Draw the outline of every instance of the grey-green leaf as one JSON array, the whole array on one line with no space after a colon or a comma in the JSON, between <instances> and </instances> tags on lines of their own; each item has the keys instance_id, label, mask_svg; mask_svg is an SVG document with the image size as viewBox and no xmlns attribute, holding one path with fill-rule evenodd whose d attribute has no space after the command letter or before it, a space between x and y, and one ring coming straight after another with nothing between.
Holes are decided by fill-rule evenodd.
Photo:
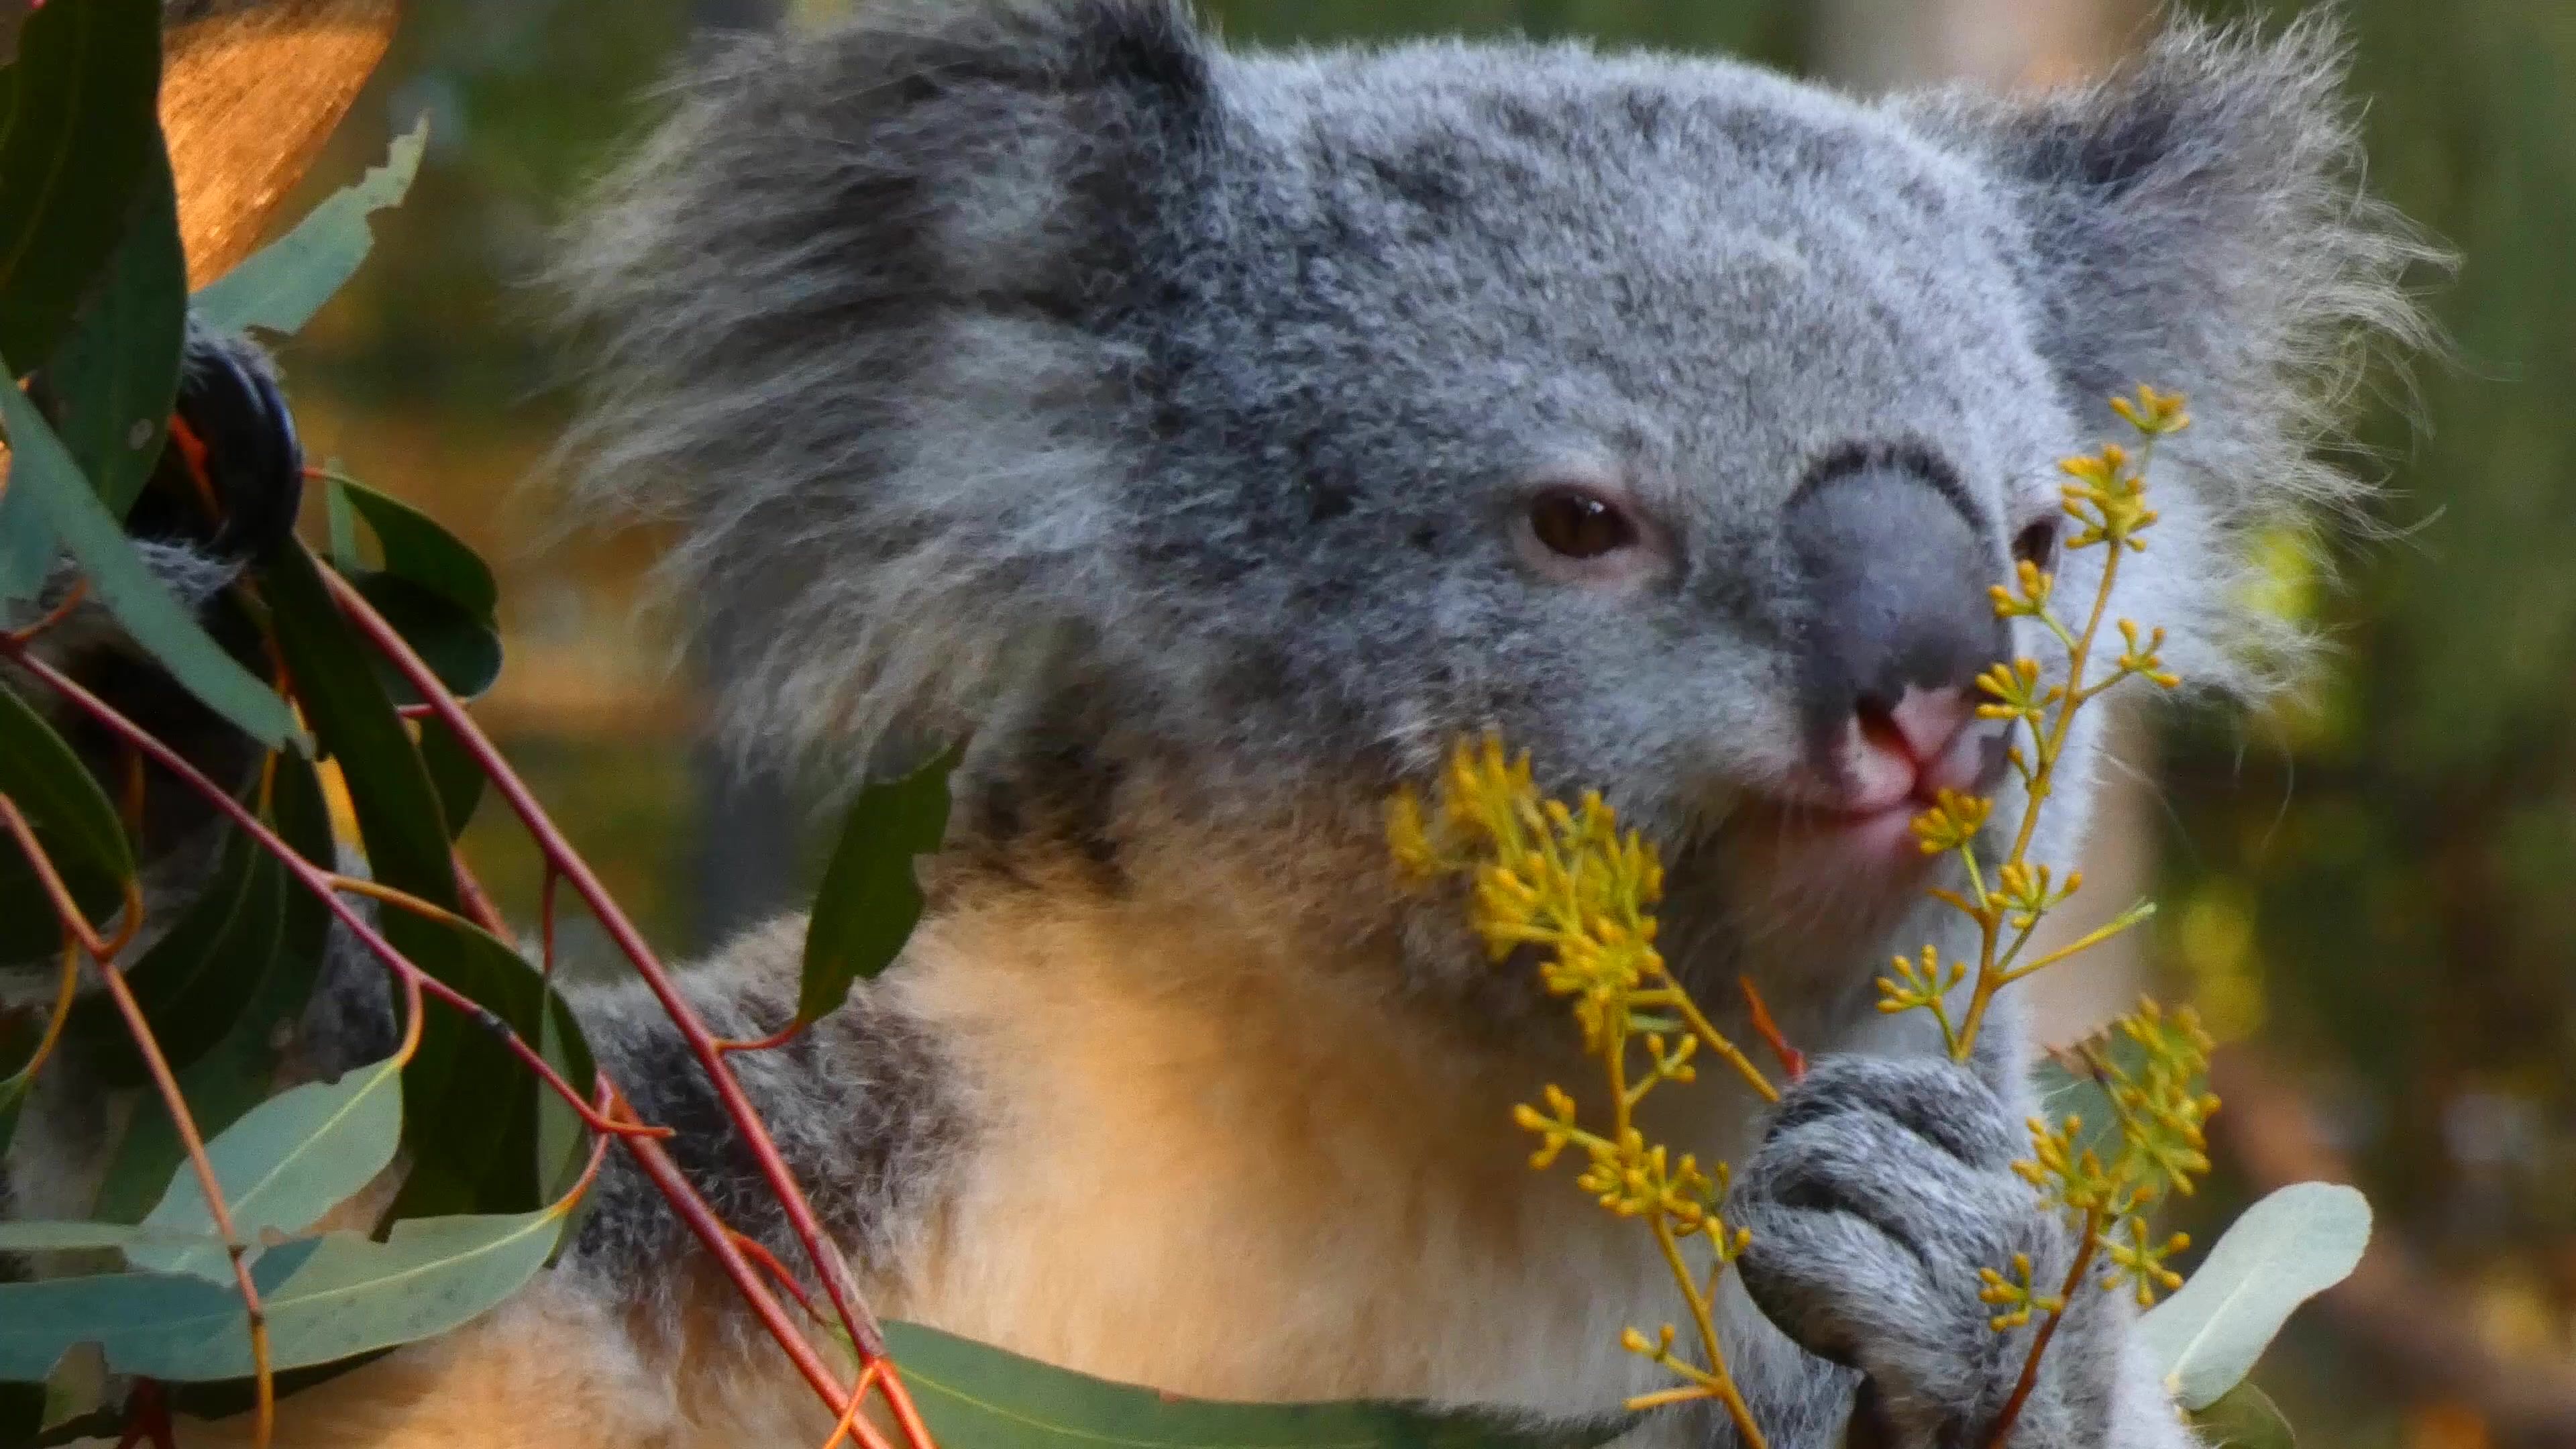
<instances>
[{"instance_id":1,"label":"grey-green leaf","mask_svg":"<svg viewBox=\"0 0 2576 1449\"><path fill-rule=\"evenodd\" d=\"M2369 1205L2359 1192L2347 1186L2310 1182L2282 1188L2253 1205L2227 1230L2183 1288L2142 1318L2137 1328L2140 1346L2182 1406L2196 1410L2212 1405L2241 1381L2293 1311L2309 1298L2350 1276L2368 1243L2371 1220Z\"/></svg>"},{"instance_id":2,"label":"grey-green leaf","mask_svg":"<svg viewBox=\"0 0 2576 1449\"><path fill-rule=\"evenodd\" d=\"M202 1242L213 1243L219 1254L223 1246L209 1235L164 1233L130 1224L90 1221L22 1220L0 1222L0 1251L25 1253L125 1249L137 1244L156 1242L176 1246L195 1246Z\"/></svg>"},{"instance_id":3,"label":"grey-green leaf","mask_svg":"<svg viewBox=\"0 0 2576 1449\"><path fill-rule=\"evenodd\" d=\"M114 515L108 512L32 402L16 387L0 387L0 431L5 431L12 449L9 488L31 490L43 518L85 572L98 599L138 643L153 655L179 684L251 736L274 749L301 738L286 702L229 656L146 568Z\"/></svg>"},{"instance_id":4,"label":"grey-green leaf","mask_svg":"<svg viewBox=\"0 0 2576 1449\"><path fill-rule=\"evenodd\" d=\"M850 810L815 901L805 944L797 1020L807 1024L840 1007L855 980L873 978L892 963L911 934L923 905L914 859L939 847L951 809L947 783L963 752L955 747L901 779L866 786Z\"/></svg>"},{"instance_id":5,"label":"grey-green leaf","mask_svg":"<svg viewBox=\"0 0 2576 1449\"><path fill-rule=\"evenodd\" d=\"M1096 1379L912 1324L886 1323L889 1351L933 1434L941 1443L985 1449L1344 1449L1584 1449L1607 1442L1629 1426L1616 1419L1572 1431L1545 1432L1509 1427L1488 1418L1390 1403L1248 1404L1177 1398L1149 1389Z\"/></svg>"},{"instance_id":6,"label":"grey-green leaf","mask_svg":"<svg viewBox=\"0 0 2576 1449\"><path fill-rule=\"evenodd\" d=\"M563 1204L524 1214L399 1221L382 1244L352 1232L295 1240L270 1249L251 1265L269 1326L271 1368L282 1373L441 1334L500 1304L538 1272L563 1230ZM66 1350L85 1341L100 1344L111 1369L178 1383L244 1378L254 1371L243 1307L230 1283L149 1273L125 1273L0 1284L0 1382L41 1380Z\"/></svg>"},{"instance_id":7,"label":"grey-green leaf","mask_svg":"<svg viewBox=\"0 0 2576 1449\"><path fill-rule=\"evenodd\" d=\"M2209 1449L2296 1449L2296 1434L2278 1405L2253 1383L2241 1383L2192 1417L2192 1426Z\"/></svg>"},{"instance_id":8,"label":"grey-green leaf","mask_svg":"<svg viewBox=\"0 0 2576 1449\"><path fill-rule=\"evenodd\" d=\"M407 192L419 166L427 134L426 116L393 142L384 165L370 168L360 181L323 201L292 230L198 292L194 304L200 316L217 330L235 332L256 328L282 333L295 333L352 277L372 246L369 215L398 203Z\"/></svg>"},{"instance_id":9,"label":"grey-green leaf","mask_svg":"<svg viewBox=\"0 0 2576 1449\"><path fill-rule=\"evenodd\" d=\"M391 1161L401 1138L402 1115L399 1059L392 1059L348 1073L334 1083L307 1083L260 1105L207 1145L237 1233L248 1243L271 1229L293 1233L310 1227L332 1208L359 1191ZM184 1165L141 1227L160 1235L208 1234L205 1241L179 1245L145 1241L128 1248L127 1259L138 1268L228 1282L231 1270L223 1245L212 1238L212 1218L193 1168Z\"/></svg>"},{"instance_id":10,"label":"grey-green leaf","mask_svg":"<svg viewBox=\"0 0 2576 1449\"><path fill-rule=\"evenodd\" d=\"M70 1348L83 1343L100 1343L113 1370L149 1373L220 1344L237 1345L243 1373L250 1372L245 1306L233 1286L191 1277L123 1272L0 1284L0 1382L41 1382ZM305 1240L280 1245L249 1265L253 1282L264 1298L281 1286L316 1253L320 1240Z\"/></svg>"}]
</instances>

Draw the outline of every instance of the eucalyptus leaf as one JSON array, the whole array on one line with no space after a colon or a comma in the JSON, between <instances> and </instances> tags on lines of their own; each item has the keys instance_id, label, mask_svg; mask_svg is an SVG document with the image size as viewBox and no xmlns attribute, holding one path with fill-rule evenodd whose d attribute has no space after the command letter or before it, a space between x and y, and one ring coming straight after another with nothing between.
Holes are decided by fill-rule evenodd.
<instances>
[{"instance_id":1,"label":"eucalyptus leaf","mask_svg":"<svg viewBox=\"0 0 2576 1449\"><path fill-rule=\"evenodd\" d=\"M402 1136L401 1060L389 1059L327 1083L307 1083L265 1102L206 1145L236 1231L246 1243L269 1231L300 1232L364 1187L391 1162ZM158 1236L206 1234L204 1241L179 1247L146 1240L128 1249L127 1258L136 1268L229 1282L231 1270L224 1246L212 1238L213 1220L194 1170L185 1167L174 1175L166 1194L140 1226Z\"/></svg>"},{"instance_id":2,"label":"eucalyptus leaf","mask_svg":"<svg viewBox=\"0 0 2576 1449\"><path fill-rule=\"evenodd\" d=\"M479 619L449 599L400 575L364 570L351 578L356 589L427 665L449 692L466 701L485 693L497 679L502 666L502 649L498 629L487 619ZM398 705L407 706L425 702L388 661L378 661L377 668L389 695Z\"/></svg>"},{"instance_id":3,"label":"eucalyptus leaf","mask_svg":"<svg viewBox=\"0 0 2576 1449\"><path fill-rule=\"evenodd\" d=\"M436 789L408 731L374 670L372 653L341 614L309 553L295 546L281 550L262 567L260 582L269 602L278 639L322 749L341 765L372 873L381 881L451 910L458 905L449 840ZM408 916L388 919L391 930Z\"/></svg>"},{"instance_id":4,"label":"eucalyptus leaf","mask_svg":"<svg viewBox=\"0 0 2576 1449\"><path fill-rule=\"evenodd\" d=\"M262 570L276 631L318 738L343 769L373 874L380 880L451 911L459 907L450 834L436 781L373 667L373 657L331 599L313 559L299 548L283 550ZM536 1170L536 1083L483 1023L443 1010L430 1012L406 1078L408 1172L392 1212L399 1216L526 1211L544 1199ZM537 1041L542 1033L542 989L535 969L488 933L404 911L384 914L386 937L415 965L479 1003L522 1040Z\"/></svg>"},{"instance_id":5,"label":"eucalyptus leaf","mask_svg":"<svg viewBox=\"0 0 2576 1449\"><path fill-rule=\"evenodd\" d=\"M158 1243L181 1248L211 1243L218 1253L223 1252L221 1241L205 1233L168 1233L131 1224L95 1221L18 1220L0 1222L0 1252L25 1253L124 1249L137 1244Z\"/></svg>"},{"instance_id":6,"label":"eucalyptus leaf","mask_svg":"<svg viewBox=\"0 0 2576 1449\"><path fill-rule=\"evenodd\" d=\"M255 843L238 831L228 834L198 896L151 947L125 968L128 986L166 1061L176 1070L192 1064L226 1032L275 946L275 891L253 891L258 862ZM76 1006L69 1033L100 1084L111 1089L140 1086L149 1080L149 1070L122 1013L104 996L94 995ZM269 917L265 931L252 918L263 911Z\"/></svg>"},{"instance_id":7,"label":"eucalyptus leaf","mask_svg":"<svg viewBox=\"0 0 2576 1449\"><path fill-rule=\"evenodd\" d=\"M0 794L6 794L28 818L58 865L76 862L99 868L121 883L135 875L134 857L122 823L103 790L70 746L27 703L11 690L0 688Z\"/></svg>"},{"instance_id":8,"label":"eucalyptus leaf","mask_svg":"<svg viewBox=\"0 0 2576 1449\"><path fill-rule=\"evenodd\" d=\"M185 333L186 275L177 225L175 191L166 157L156 136L147 159L133 218L95 293L74 322L71 335L45 369L66 447L111 512L122 519L161 455L178 380ZM24 601L39 593L54 556L57 540L30 493L0 492L0 604Z\"/></svg>"},{"instance_id":9,"label":"eucalyptus leaf","mask_svg":"<svg viewBox=\"0 0 2576 1449\"><path fill-rule=\"evenodd\" d=\"M2297 1436L2279 1406L2253 1383L2241 1383L2192 1417L2192 1426L2208 1449L2296 1449Z\"/></svg>"},{"instance_id":10,"label":"eucalyptus leaf","mask_svg":"<svg viewBox=\"0 0 2576 1449\"><path fill-rule=\"evenodd\" d=\"M538 1272L560 1236L565 1215L560 1205L525 1214L399 1221L383 1243L347 1232L280 1243L251 1264L268 1324L271 1368L282 1371L326 1363L443 1333L498 1305ZM84 1341L100 1343L111 1369L178 1383L248 1377L254 1369L243 1306L230 1285L182 1275L127 1272L0 1285L0 1381L41 1379L67 1349Z\"/></svg>"},{"instance_id":11,"label":"eucalyptus leaf","mask_svg":"<svg viewBox=\"0 0 2576 1449\"><path fill-rule=\"evenodd\" d=\"M0 788L25 814L73 900L94 924L102 923L120 906L123 884L135 873L132 851L119 818L100 787L69 745L20 696L0 685ZM34 867L13 838L0 837L0 962L35 961L55 954L64 935L51 899Z\"/></svg>"},{"instance_id":12,"label":"eucalyptus leaf","mask_svg":"<svg viewBox=\"0 0 2576 1449\"><path fill-rule=\"evenodd\" d=\"M2183 1287L2139 1320L2138 1343L2176 1399L2187 1409L2204 1409L2240 1383L2293 1310L2312 1296L2346 1279L2358 1264L2370 1236L2371 1208L2359 1192L2347 1186L2310 1182L2282 1188L2253 1205L2230 1226Z\"/></svg>"},{"instance_id":13,"label":"eucalyptus leaf","mask_svg":"<svg viewBox=\"0 0 2576 1449\"><path fill-rule=\"evenodd\" d=\"M192 1065L180 1070L178 1084L202 1135L218 1135L267 1096L281 1054L277 1028L300 1017L312 995L328 944L328 907L298 883L286 882L278 952L237 1012L229 1033ZM159 1199L186 1154L178 1134L156 1097L147 1097L129 1117L124 1134L110 1155L90 1212L94 1218L137 1223ZM286 755L276 759L272 803L278 833L302 858L328 868L334 861L336 848L316 773L310 762Z\"/></svg>"},{"instance_id":14,"label":"eucalyptus leaf","mask_svg":"<svg viewBox=\"0 0 2576 1449\"><path fill-rule=\"evenodd\" d=\"M30 490L45 521L83 569L97 598L125 629L183 687L249 735L274 749L301 738L285 701L228 655L145 567L116 517L107 510L30 400L16 387L0 387L0 429L5 429L12 450L9 488Z\"/></svg>"},{"instance_id":15,"label":"eucalyptus leaf","mask_svg":"<svg viewBox=\"0 0 2576 1449\"><path fill-rule=\"evenodd\" d=\"M472 549L439 522L409 504L350 478L335 478L335 490L367 523L378 543L383 571L444 597L487 625L495 620L499 589L490 568Z\"/></svg>"},{"instance_id":16,"label":"eucalyptus leaf","mask_svg":"<svg viewBox=\"0 0 2576 1449\"><path fill-rule=\"evenodd\" d=\"M852 805L815 900L805 944L797 1019L807 1024L840 1007L855 980L874 978L897 958L917 922L924 902L916 873L916 856L936 850L945 834L950 809L949 778L963 754L954 747L926 765L896 780L868 785Z\"/></svg>"},{"instance_id":17,"label":"eucalyptus leaf","mask_svg":"<svg viewBox=\"0 0 2576 1449\"><path fill-rule=\"evenodd\" d=\"M187 278L169 162L156 134L143 171L132 220L95 293L77 316L70 337L44 369L44 378L58 401L61 437L111 514L122 519L159 461L179 382L186 335Z\"/></svg>"},{"instance_id":18,"label":"eucalyptus leaf","mask_svg":"<svg viewBox=\"0 0 2576 1449\"><path fill-rule=\"evenodd\" d=\"M1508 1426L1487 1418L1389 1403L1245 1404L1188 1399L1081 1375L910 1323L884 1324L890 1354L934 1436L943 1443L985 1449L1364 1449L1584 1449L1607 1442L1630 1426L1624 1419L1553 1432Z\"/></svg>"},{"instance_id":19,"label":"eucalyptus leaf","mask_svg":"<svg viewBox=\"0 0 2576 1449\"><path fill-rule=\"evenodd\" d=\"M244 1304L231 1284L218 1285L196 1277L119 1272L0 1284L0 1382L41 1382L69 1349L83 1343L99 1343L113 1371L150 1373L218 1344L238 1345L239 1357L248 1364L248 1334ZM321 1241L309 1239L279 1245L249 1264L252 1281L265 1300L313 1256Z\"/></svg>"},{"instance_id":20,"label":"eucalyptus leaf","mask_svg":"<svg viewBox=\"0 0 2576 1449\"><path fill-rule=\"evenodd\" d=\"M240 332L256 328L281 333L295 333L353 276L373 245L368 217L399 202L407 192L419 166L428 131L425 115L411 130L393 141L385 164L370 168L359 182L328 197L290 231L196 293L195 305L202 318L219 331Z\"/></svg>"},{"instance_id":21,"label":"eucalyptus leaf","mask_svg":"<svg viewBox=\"0 0 2576 1449\"><path fill-rule=\"evenodd\" d=\"M423 722L416 744L439 800L450 837L460 837L473 818L489 782L482 766L464 747L443 721L432 720Z\"/></svg>"},{"instance_id":22,"label":"eucalyptus leaf","mask_svg":"<svg viewBox=\"0 0 2576 1449\"><path fill-rule=\"evenodd\" d=\"M493 1026L505 1027L523 1041L541 1044L546 1034L546 984L537 970L508 945L481 930L455 923L411 918L401 942L410 959L490 1012L492 1025L449 1010L433 1010L426 1020L419 1047L405 1074L405 1094L413 1109L407 1135L414 1161L390 1212L397 1217L522 1210L546 1200L549 1169L539 1170L539 1098L551 1094L496 1035Z\"/></svg>"},{"instance_id":23,"label":"eucalyptus leaf","mask_svg":"<svg viewBox=\"0 0 2576 1449\"><path fill-rule=\"evenodd\" d=\"M161 0L82 0L44 7L28 17L20 31L17 60L0 72L0 354L23 361L10 379L48 360L89 288L117 250L156 140Z\"/></svg>"}]
</instances>

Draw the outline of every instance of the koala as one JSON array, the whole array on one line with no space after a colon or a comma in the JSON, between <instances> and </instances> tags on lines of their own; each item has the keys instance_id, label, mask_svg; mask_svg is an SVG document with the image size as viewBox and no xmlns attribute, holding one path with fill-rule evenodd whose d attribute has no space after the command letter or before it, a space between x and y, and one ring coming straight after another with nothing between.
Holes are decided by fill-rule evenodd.
<instances>
[{"instance_id":1,"label":"koala","mask_svg":"<svg viewBox=\"0 0 2576 1449\"><path fill-rule=\"evenodd\" d=\"M1658 1096L1652 1131L1736 1172L1727 1211L1754 1235L1719 1304L1729 1362L1775 1447L1982 1445L2013 1388L2029 1333L1991 1332L1975 1270L2072 1250L2009 1168L2033 1102L2011 1004L1964 1067L1872 988L1892 950L1968 950L1906 822L1940 788L1986 788L2021 809L1972 680L1999 657L2050 652L1996 619L1985 590L2027 559L2089 592L2100 553L2063 550L2054 463L2114 433L2107 396L2141 381L2190 393L2200 421L2159 452L2155 544L2122 568L2118 612L2168 627L2173 666L2215 689L2258 690L2298 645L2243 606L2250 541L2354 497L2359 484L2316 456L2364 354L2423 340L2404 278L2428 249L2362 187L2341 39L2318 17L2266 34L2181 21L2099 84L2015 96L1953 90L1861 100L1727 61L1512 42L1264 52L1227 48L1175 0L879 0L826 32L738 39L685 77L669 116L601 191L560 266L592 388L570 448L595 511L676 526L666 579L687 614L739 624L721 717L735 739L845 780L934 744L967 741L923 922L898 963L799 1038L733 1062L878 1310L1100 1376L1218 1399L1389 1398L1484 1410L1535 1428L1621 1427L1625 1400L1669 1382L1618 1338L1682 1315L1654 1242L1528 1158L1509 1106L1588 1075L1562 1006L1470 939L1455 898L1407 894L1388 868L1382 802L1483 730L1528 748L1552 793L1597 788L1668 862L1662 944L1724 1026L1744 974L1816 1065L1774 1109L1724 1080ZM511 1305L284 1402L281 1445L793 1443L829 1426L640 1174L613 1153L576 1244ZM603 985L576 1000L601 1061L729 1220L795 1262L783 1222L676 1032L637 985ZM2022 1449L2175 1449L2195 1441L2133 1348L2122 1303L2088 1293L2068 1316L2012 1439ZM683 978L716 1032L757 1038L793 1013L803 921L748 932ZM2072 857L2099 741L2079 728L2038 854ZM1721 1415L1677 1407L1625 1424L1623 1446L1733 1445Z\"/></svg>"}]
</instances>

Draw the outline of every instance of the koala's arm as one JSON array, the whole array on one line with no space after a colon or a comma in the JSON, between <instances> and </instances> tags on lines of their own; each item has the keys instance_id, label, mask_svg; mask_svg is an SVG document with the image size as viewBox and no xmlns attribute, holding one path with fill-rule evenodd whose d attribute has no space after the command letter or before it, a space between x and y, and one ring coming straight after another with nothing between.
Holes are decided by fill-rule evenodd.
<instances>
[{"instance_id":1,"label":"koala's arm","mask_svg":"<svg viewBox=\"0 0 2576 1449\"><path fill-rule=\"evenodd\" d=\"M1755 1236L1740 1265L1748 1291L1774 1323L1810 1353L1861 1372L1856 1442L1894 1449L1981 1449L2015 1390L2042 1319L1999 1333L1979 1295L1981 1268L2009 1269L2016 1252L2029 1254L2038 1284L2063 1282L2077 1245L2066 1225L2039 1209L2030 1186L2009 1168L2024 1151L2022 1113L1971 1070L1939 1059L1897 1060L1852 1056L1826 1059L1787 1095L1760 1149L1738 1177L1730 1213ZM2010 1434L2012 1449L2194 1449L2199 1443L2134 1346L2130 1301L2087 1284L2076 1290Z\"/></svg>"}]
</instances>

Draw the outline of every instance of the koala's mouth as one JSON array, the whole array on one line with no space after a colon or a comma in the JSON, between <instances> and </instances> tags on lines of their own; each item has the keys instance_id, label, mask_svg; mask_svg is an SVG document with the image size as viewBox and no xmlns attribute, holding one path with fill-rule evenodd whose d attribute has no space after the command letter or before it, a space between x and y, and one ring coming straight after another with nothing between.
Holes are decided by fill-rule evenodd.
<instances>
[{"instance_id":1,"label":"koala's mouth","mask_svg":"<svg viewBox=\"0 0 2576 1449\"><path fill-rule=\"evenodd\" d=\"M1989 795L2001 784L2007 768L2005 731L1974 716L1973 707L1958 691L1908 691L1891 708L1861 710L1813 747L1807 759L1758 796L1757 807L1785 855L1803 858L1782 863L1851 881L1909 884L1928 863L1911 832L1911 822L1945 791Z\"/></svg>"}]
</instances>

